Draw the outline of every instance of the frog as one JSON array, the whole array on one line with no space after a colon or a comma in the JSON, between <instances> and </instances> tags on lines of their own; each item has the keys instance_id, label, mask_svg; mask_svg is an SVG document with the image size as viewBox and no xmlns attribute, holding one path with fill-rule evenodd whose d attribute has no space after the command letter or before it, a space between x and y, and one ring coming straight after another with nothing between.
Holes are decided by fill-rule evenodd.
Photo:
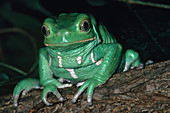
<instances>
[{"instance_id":1,"label":"frog","mask_svg":"<svg viewBox=\"0 0 170 113\"><path fill-rule=\"evenodd\" d=\"M103 84L105 84L114 73L119 72L126 71L130 69L135 67L139 67L141 63L138 52L132 49L128 49L124 52L121 44L110 34L106 28L102 23L98 23L95 18L92 14L80 13L73 13L65 14L67 13L62 13L57 16L48 17L44 21L42 27L42 31L44 42L44 47L39 49L39 79L33 78L26 78L20 81L15 87L13 93L14 102L14 106L17 107L20 94L24 95L28 92L33 89L42 89L42 101L47 105L52 105L54 104L47 101L47 95L50 93L54 94L61 102L64 100L58 89L67 87L71 87L76 84L79 89L75 94L72 100L73 103L76 103L80 95L87 89L87 105L90 106L92 105L92 99L95 88Z\"/></svg>"}]
</instances>

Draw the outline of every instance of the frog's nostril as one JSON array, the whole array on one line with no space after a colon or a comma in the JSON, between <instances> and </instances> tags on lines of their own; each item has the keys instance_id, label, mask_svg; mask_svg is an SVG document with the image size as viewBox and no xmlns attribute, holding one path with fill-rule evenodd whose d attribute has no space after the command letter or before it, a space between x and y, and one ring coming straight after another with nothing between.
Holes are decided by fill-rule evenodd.
<instances>
[{"instance_id":1,"label":"frog's nostril","mask_svg":"<svg viewBox=\"0 0 170 113\"><path fill-rule=\"evenodd\" d=\"M46 37L50 35L50 30L47 25L43 25L41 29L42 32L45 37L46 35Z\"/></svg>"}]
</instances>

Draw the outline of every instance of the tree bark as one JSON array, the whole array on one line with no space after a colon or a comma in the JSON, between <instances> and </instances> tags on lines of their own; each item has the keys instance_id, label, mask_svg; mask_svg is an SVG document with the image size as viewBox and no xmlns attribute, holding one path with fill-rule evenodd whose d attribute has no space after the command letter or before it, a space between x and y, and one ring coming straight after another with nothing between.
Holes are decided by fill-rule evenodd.
<instances>
[{"instance_id":1,"label":"tree bark","mask_svg":"<svg viewBox=\"0 0 170 113\"><path fill-rule=\"evenodd\" d=\"M77 92L78 88L74 86L70 88L58 89L64 98L64 102L59 102L53 94L49 94L48 101L55 104L51 106L47 106L42 102L41 98L42 90L35 90L31 91L24 96L19 99L19 106L16 108L13 107L13 102L11 94L7 96L1 96L0 99L1 104L0 105L0 112L27 112L31 113L36 112L51 112L49 113L58 112L82 112L80 113L89 112L145 112L170 112L169 103L170 105L170 87L169 83L170 81L169 77L170 73L170 60L146 66L144 69L137 69L131 70L127 72L118 73L113 75L106 84L97 87L94 92L93 99L93 106L86 106L86 90L79 98L76 104L72 104L71 100L76 92Z\"/></svg>"}]
</instances>

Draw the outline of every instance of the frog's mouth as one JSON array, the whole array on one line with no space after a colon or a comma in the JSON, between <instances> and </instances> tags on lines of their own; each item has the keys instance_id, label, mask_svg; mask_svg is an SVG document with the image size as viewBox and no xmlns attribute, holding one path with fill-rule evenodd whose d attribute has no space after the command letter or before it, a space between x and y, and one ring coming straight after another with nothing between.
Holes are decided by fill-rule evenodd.
<instances>
[{"instance_id":1,"label":"frog's mouth","mask_svg":"<svg viewBox=\"0 0 170 113\"><path fill-rule=\"evenodd\" d=\"M90 38L88 39L82 40L71 42L64 43L56 44L46 44L45 42L45 46L58 46L69 45L77 43L85 42L92 41L96 39L96 37L92 37L94 38Z\"/></svg>"}]
</instances>

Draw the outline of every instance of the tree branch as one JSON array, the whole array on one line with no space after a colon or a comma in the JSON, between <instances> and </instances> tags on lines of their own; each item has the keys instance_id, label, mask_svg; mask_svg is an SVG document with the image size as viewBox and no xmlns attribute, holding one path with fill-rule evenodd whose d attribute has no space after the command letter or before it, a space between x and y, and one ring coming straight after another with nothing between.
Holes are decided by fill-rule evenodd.
<instances>
[{"instance_id":1,"label":"tree branch","mask_svg":"<svg viewBox=\"0 0 170 113\"><path fill-rule=\"evenodd\" d=\"M119 0L117 1L124 2L125 2L129 4L135 4L139 5L148 6L160 8L170 9L170 5L162 4L150 2L148 2L137 0Z\"/></svg>"},{"instance_id":2,"label":"tree branch","mask_svg":"<svg viewBox=\"0 0 170 113\"><path fill-rule=\"evenodd\" d=\"M161 112L169 112L170 91L168 90L169 86L170 64L170 60L154 64L148 66L144 69L139 69L131 70L127 72L118 73L113 75L107 83L96 88L93 97L93 105L89 107L85 105L87 101L86 98L86 91L81 95L76 104L72 104L71 100L76 92L77 92L78 88L74 87L62 89L59 90L64 98L64 102L59 102L57 98L53 94L49 94L48 101L55 104L52 106L47 106L41 101L42 90L34 90L30 92L20 99L18 108L13 108L13 101L10 101L13 95L5 96L0 97L1 102L0 107L0 112L31 112L29 113L36 112L156 112L154 111Z\"/></svg>"}]
</instances>

